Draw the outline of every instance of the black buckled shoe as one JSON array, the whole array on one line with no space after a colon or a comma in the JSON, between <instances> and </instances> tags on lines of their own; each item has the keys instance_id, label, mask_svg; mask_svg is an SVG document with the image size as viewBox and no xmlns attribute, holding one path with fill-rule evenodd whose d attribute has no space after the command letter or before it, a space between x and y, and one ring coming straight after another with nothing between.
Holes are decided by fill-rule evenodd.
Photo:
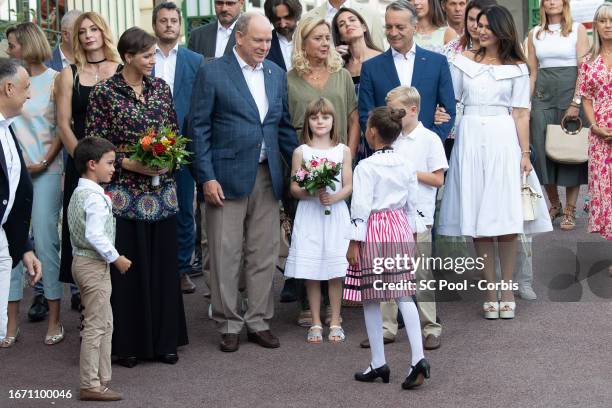
<instances>
[{"instance_id":1,"label":"black buckled shoe","mask_svg":"<svg viewBox=\"0 0 612 408\"><path fill-rule=\"evenodd\" d=\"M366 373L357 372L354 376L355 380L362 382L372 382L376 380L376 379L380 377L384 383L389 383L390 375L390 370L389 365L385 364L377 368L373 368L370 364L370 371Z\"/></svg>"},{"instance_id":2,"label":"black buckled shoe","mask_svg":"<svg viewBox=\"0 0 612 408\"><path fill-rule=\"evenodd\" d=\"M406 390L414 388L419 386L423 384L425 378L430 378L430 366L427 360L423 358L414 366L411 366L412 370L408 376L402 384L402 388Z\"/></svg>"}]
</instances>

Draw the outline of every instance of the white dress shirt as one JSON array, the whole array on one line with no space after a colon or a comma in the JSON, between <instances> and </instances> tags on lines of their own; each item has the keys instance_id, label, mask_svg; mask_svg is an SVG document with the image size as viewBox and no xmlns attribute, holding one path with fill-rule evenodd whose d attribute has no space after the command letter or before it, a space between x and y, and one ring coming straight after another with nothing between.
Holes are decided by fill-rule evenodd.
<instances>
[{"instance_id":1,"label":"white dress shirt","mask_svg":"<svg viewBox=\"0 0 612 408\"><path fill-rule=\"evenodd\" d=\"M166 57L161 49L156 44L156 51L155 76L164 80L170 87L172 94L173 94L174 83L176 67L178 48L178 42L170 51L167 57Z\"/></svg>"},{"instance_id":2,"label":"white dress shirt","mask_svg":"<svg viewBox=\"0 0 612 408\"><path fill-rule=\"evenodd\" d=\"M269 105L265 89L265 79L264 75L263 64L260 63L254 68L248 64L240 57L235 48L234 47L233 51L241 68L243 75L251 94L257 106L261 122L263 123L268 111ZM260 162L264 161L267 157L265 150L265 142L263 139L260 154Z\"/></svg>"},{"instance_id":3,"label":"white dress shirt","mask_svg":"<svg viewBox=\"0 0 612 408\"><path fill-rule=\"evenodd\" d=\"M339 10L337 9L327 1L327 13L326 18L325 18L327 23L331 24L333 19ZM350 1L346 0L340 7L340 8L344 7L345 8L351 8Z\"/></svg>"},{"instance_id":4,"label":"white dress shirt","mask_svg":"<svg viewBox=\"0 0 612 408\"><path fill-rule=\"evenodd\" d=\"M15 201L16 191L19 185L21 169L21 165L18 152L14 141L9 129L9 127L13 120L11 119L6 120L0 112L0 140L6 164L7 172L7 176L9 183L9 196L8 200L3 200L1 204L5 207L4 215L2 219L2 225L5 224Z\"/></svg>"},{"instance_id":5,"label":"white dress shirt","mask_svg":"<svg viewBox=\"0 0 612 408\"><path fill-rule=\"evenodd\" d=\"M223 27L219 22L218 27L216 39L215 58L219 58L223 56L233 30L235 26L236 22L234 22L231 26L227 28Z\"/></svg>"},{"instance_id":6,"label":"white dress shirt","mask_svg":"<svg viewBox=\"0 0 612 408\"><path fill-rule=\"evenodd\" d=\"M401 86L411 87L416 51L416 44L413 40L412 48L405 55L400 53L392 48L392 54L395 66L400 82Z\"/></svg>"},{"instance_id":7,"label":"white dress shirt","mask_svg":"<svg viewBox=\"0 0 612 408\"><path fill-rule=\"evenodd\" d=\"M286 71L289 72L292 68L292 63L291 59L293 48L293 42L288 40L282 35L278 35L279 43L283 58L286 67Z\"/></svg>"},{"instance_id":8,"label":"white dress shirt","mask_svg":"<svg viewBox=\"0 0 612 408\"><path fill-rule=\"evenodd\" d=\"M93 190L101 194L90 194L84 202L84 207L86 218L85 238L105 260L108 264L116 261L119 255L113 243L107 237L104 230L105 224L108 218L113 216L112 211L112 201L105 193L103 188L98 184L88 179L80 178L75 192L85 188L89 190Z\"/></svg>"},{"instance_id":9,"label":"white dress shirt","mask_svg":"<svg viewBox=\"0 0 612 408\"><path fill-rule=\"evenodd\" d=\"M424 172L431 173L440 169L444 170L448 169L448 164L442 142L437 134L424 127L420 121L417 126L413 131L406 135L402 133L393 145L393 148L404 158L413 165L417 172ZM416 201L417 212L427 226L433 225L436 200L437 188L419 181L418 186L418 195Z\"/></svg>"},{"instance_id":10,"label":"white dress shirt","mask_svg":"<svg viewBox=\"0 0 612 408\"><path fill-rule=\"evenodd\" d=\"M65 68L69 66L70 65L70 61L66 58L61 48L61 45L58 47L62 64L62 67Z\"/></svg>"}]
</instances>

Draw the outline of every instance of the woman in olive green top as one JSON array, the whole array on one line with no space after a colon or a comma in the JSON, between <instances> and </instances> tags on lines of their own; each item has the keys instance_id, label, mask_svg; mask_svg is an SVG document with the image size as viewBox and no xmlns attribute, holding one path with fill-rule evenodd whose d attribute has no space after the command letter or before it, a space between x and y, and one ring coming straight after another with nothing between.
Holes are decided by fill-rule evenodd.
<instances>
[{"instance_id":1,"label":"woman in olive green top","mask_svg":"<svg viewBox=\"0 0 612 408\"><path fill-rule=\"evenodd\" d=\"M324 19L306 18L301 21L294 39L294 49L292 57L293 68L288 74L288 99L289 109L296 132L299 136L302 131L304 115L308 104L313 100L323 97L331 101L334 106L337 115L335 123L341 143L346 144L350 148L352 157L355 157L359 142L360 132L357 109L357 102L354 85L350 73L343 67L343 61L334 48L331 38L331 29L329 25Z\"/></svg>"}]
</instances>

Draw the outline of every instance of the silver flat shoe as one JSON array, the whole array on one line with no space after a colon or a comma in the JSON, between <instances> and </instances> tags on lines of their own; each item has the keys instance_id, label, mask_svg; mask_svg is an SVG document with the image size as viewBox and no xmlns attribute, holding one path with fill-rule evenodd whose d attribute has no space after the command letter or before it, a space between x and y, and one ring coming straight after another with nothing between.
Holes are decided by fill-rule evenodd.
<instances>
[{"instance_id":1,"label":"silver flat shoe","mask_svg":"<svg viewBox=\"0 0 612 408\"><path fill-rule=\"evenodd\" d=\"M47 336L45 336L44 344L48 345L54 345L59 343L63 340L65 336L65 332L63 327L64 326L60 324L60 333L55 335Z\"/></svg>"}]
</instances>

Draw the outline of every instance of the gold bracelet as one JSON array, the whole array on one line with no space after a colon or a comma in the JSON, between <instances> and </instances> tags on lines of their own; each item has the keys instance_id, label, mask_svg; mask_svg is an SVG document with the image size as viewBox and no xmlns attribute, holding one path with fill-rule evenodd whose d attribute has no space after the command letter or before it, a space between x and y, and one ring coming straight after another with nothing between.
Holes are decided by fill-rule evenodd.
<instances>
[{"instance_id":1,"label":"gold bracelet","mask_svg":"<svg viewBox=\"0 0 612 408\"><path fill-rule=\"evenodd\" d=\"M523 154L531 154L531 151L529 150L525 151L520 152Z\"/></svg>"}]
</instances>

